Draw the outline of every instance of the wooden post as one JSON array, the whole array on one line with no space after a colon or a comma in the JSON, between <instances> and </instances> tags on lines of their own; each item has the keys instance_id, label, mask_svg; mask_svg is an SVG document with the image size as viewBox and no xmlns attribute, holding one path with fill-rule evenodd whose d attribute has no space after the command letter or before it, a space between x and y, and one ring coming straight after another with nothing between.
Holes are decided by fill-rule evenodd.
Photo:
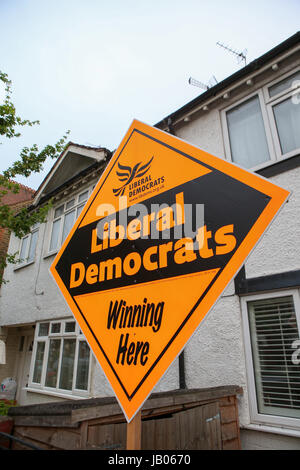
<instances>
[{"instance_id":1,"label":"wooden post","mask_svg":"<svg viewBox=\"0 0 300 470\"><path fill-rule=\"evenodd\" d=\"M138 411L138 412L134 417L128 424L127 422L127 442L126 449L129 450L141 450L141 411Z\"/></svg>"}]
</instances>

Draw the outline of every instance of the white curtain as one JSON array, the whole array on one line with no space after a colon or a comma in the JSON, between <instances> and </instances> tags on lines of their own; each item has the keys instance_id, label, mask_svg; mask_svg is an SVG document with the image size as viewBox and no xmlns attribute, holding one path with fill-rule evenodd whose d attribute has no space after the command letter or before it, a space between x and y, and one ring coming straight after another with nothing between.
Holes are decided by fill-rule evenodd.
<instances>
[{"instance_id":1,"label":"white curtain","mask_svg":"<svg viewBox=\"0 0 300 470\"><path fill-rule=\"evenodd\" d=\"M276 124L281 146L282 153L283 155L300 147L300 103L297 101L293 102L292 97L281 102L273 107Z\"/></svg>"},{"instance_id":2,"label":"white curtain","mask_svg":"<svg viewBox=\"0 0 300 470\"><path fill-rule=\"evenodd\" d=\"M227 119L229 134L232 159L235 162L247 168L252 168L270 159L263 120L258 96L255 97L247 101L227 112Z\"/></svg>"}]
</instances>

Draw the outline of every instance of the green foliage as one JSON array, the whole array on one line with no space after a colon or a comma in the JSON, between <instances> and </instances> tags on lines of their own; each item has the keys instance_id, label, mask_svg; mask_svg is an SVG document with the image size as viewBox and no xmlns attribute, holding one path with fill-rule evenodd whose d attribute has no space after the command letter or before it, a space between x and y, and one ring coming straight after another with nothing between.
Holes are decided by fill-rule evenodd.
<instances>
[{"instance_id":1,"label":"green foliage","mask_svg":"<svg viewBox=\"0 0 300 470\"><path fill-rule=\"evenodd\" d=\"M5 416L8 414L8 410L12 407L17 405L15 400L0 399L0 414L1 416Z\"/></svg>"},{"instance_id":2,"label":"green foliage","mask_svg":"<svg viewBox=\"0 0 300 470\"><path fill-rule=\"evenodd\" d=\"M13 180L20 176L27 177L34 173L38 173L43 169L43 165L48 158L56 159L65 148L68 135L70 131L67 131L64 136L52 145L48 144L41 150L35 143L30 147L24 147L21 151L18 159L0 175L0 227L9 229L14 232L19 239L30 232L30 228L37 222L41 223L45 221L48 211L51 206L51 201L45 205L33 211L28 211L26 208L22 209L16 214L13 209L3 202L3 197L9 192L18 193L20 189L20 185ZM10 81L7 74L0 71L0 79L5 87L5 97L2 103L0 103L0 136L10 139L21 136L20 129L23 126L32 126L40 124L38 120L32 121L24 119L17 115L15 107L11 99L12 90ZM4 258L0 259L0 286L3 281L1 277L1 273L7 264L17 262L17 256L9 254Z\"/></svg>"}]
</instances>

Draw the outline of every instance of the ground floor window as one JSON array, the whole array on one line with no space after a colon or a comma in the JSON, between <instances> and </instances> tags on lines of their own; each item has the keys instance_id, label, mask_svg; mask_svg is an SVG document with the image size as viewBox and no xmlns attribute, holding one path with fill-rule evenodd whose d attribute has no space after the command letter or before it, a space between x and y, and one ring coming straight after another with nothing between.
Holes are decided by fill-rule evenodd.
<instances>
[{"instance_id":1,"label":"ground floor window","mask_svg":"<svg viewBox=\"0 0 300 470\"><path fill-rule=\"evenodd\" d=\"M249 381L249 395L251 402L252 416L260 421L282 425L286 424L300 426L300 368L299 295L298 291L286 291L278 293L247 297L242 300L244 322L246 338L246 353Z\"/></svg>"},{"instance_id":2,"label":"ground floor window","mask_svg":"<svg viewBox=\"0 0 300 470\"><path fill-rule=\"evenodd\" d=\"M33 359L30 377L30 386L35 388L75 394L84 395L88 392L89 386L90 358L90 350L88 345L77 324L74 320L59 320L43 322L37 324L36 329L33 353Z\"/></svg>"}]
</instances>

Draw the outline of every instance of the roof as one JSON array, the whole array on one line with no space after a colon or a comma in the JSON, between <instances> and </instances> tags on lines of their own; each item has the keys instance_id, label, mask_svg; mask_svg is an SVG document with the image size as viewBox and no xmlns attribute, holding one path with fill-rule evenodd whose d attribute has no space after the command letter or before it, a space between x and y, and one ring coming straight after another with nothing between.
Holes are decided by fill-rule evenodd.
<instances>
[{"instance_id":1,"label":"roof","mask_svg":"<svg viewBox=\"0 0 300 470\"><path fill-rule=\"evenodd\" d=\"M13 183L18 185L20 189L18 193L14 193L14 192L8 190L7 194L3 195L4 196L0 199L2 203L10 206L33 199L35 192L35 190L31 188L16 181L10 180ZM5 189L6 191L6 188L2 188Z\"/></svg>"},{"instance_id":2,"label":"roof","mask_svg":"<svg viewBox=\"0 0 300 470\"><path fill-rule=\"evenodd\" d=\"M253 61L244 67L209 89L197 97L163 119L154 126L162 129L163 128L168 127L172 122L180 118L209 99L225 89L229 86L259 69L267 63L292 47L300 43L300 30L292 36L269 51Z\"/></svg>"},{"instance_id":3,"label":"roof","mask_svg":"<svg viewBox=\"0 0 300 470\"><path fill-rule=\"evenodd\" d=\"M95 162L103 161L111 152L107 149L103 147L95 147L78 144L70 141L61 153L40 185L35 193L34 205L38 204L44 198L46 194L55 192L54 190L66 184L84 170L93 166ZM66 157L69 158L69 155L72 160L71 168L65 168L63 172L57 173L58 168L61 168L66 165ZM82 157L86 159L85 165L78 166L78 157ZM60 177L56 176L61 173ZM65 178L67 174L69 178Z\"/></svg>"},{"instance_id":4,"label":"roof","mask_svg":"<svg viewBox=\"0 0 300 470\"><path fill-rule=\"evenodd\" d=\"M99 162L97 161L69 179L59 186L52 191L41 197L38 202L39 204L43 204L44 203L53 197L57 194L78 181L96 170L103 170L103 166L104 162L102 161ZM27 209L33 209L34 207L35 206L31 206ZM107 160L106 158L105 163Z\"/></svg>"}]
</instances>

